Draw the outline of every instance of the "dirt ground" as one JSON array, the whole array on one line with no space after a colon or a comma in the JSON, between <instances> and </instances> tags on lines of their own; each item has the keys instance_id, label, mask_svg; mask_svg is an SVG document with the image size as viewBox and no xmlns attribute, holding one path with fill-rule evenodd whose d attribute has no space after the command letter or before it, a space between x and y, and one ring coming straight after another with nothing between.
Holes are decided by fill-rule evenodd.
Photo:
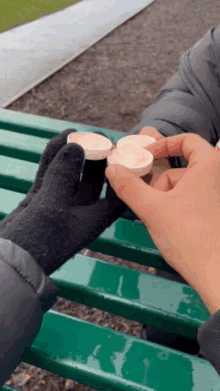
<instances>
[{"instance_id":1,"label":"dirt ground","mask_svg":"<svg viewBox=\"0 0 220 391\"><path fill-rule=\"evenodd\" d=\"M126 132L130 130L138 123L140 116L144 109L152 103L155 95L165 83L179 68L179 59L182 53L193 45L212 27L217 26L220 22L220 0L155 0L155 2L131 19L116 29L88 50L41 84L7 107L10 110L33 114L58 119ZM92 389L21 362L14 372L7 383L21 390L41 391L62 390L88 391ZM61 312L65 311L71 315L132 335L140 337L142 325L108 313L103 311L58 298L55 309ZM145 272L149 272L148 268L144 266L89 251L86 255L98 258Z\"/></svg>"}]
</instances>

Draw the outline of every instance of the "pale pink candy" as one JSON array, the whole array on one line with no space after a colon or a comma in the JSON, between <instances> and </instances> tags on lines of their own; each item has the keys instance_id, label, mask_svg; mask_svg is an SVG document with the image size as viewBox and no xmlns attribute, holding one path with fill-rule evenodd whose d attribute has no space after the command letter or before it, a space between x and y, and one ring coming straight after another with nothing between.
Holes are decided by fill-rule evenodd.
<instances>
[{"instance_id":1,"label":"pale pink candy","mask_svg":"<svg viewBox=\"0 0 220 391\"><path fill-rule=\"evenodd\" d=\"M148 151L143 148L138 147L132 144L125 144L125 145L118 147L114 150L112 152L107 158L108 164L119 164L124 166L131 171L139 176L143 176L150 172L152 168L153 164L153 155Z\"/></svg>"},{"instance_id":2,"label":"pale pink candy","mask_svg":"<svg viewBox=\"0 0 220 391\"><path fill-rule=\"evenodd\" d=\"M85 152L85 159L90 160L100 160L104 159L111 153L112 147L113 145L111 141L105 137L94 133L84 132L76 132L70 134L67 139L67 143L76 143L82 146Z\"/></svg>"},{"instance_id":3,"label":"pale pink candy","mask_svg":"<svg viewBox=\"0 0 220 391\"><path fill-rule=\"evenodd\" d=\"M134 146L145 148L149 145L156 142L156 139L150 136L146 135L131 135L121 138L117 143L117 147L120 147L129 144L136 145Z\"/></svg>"}]
</instances>

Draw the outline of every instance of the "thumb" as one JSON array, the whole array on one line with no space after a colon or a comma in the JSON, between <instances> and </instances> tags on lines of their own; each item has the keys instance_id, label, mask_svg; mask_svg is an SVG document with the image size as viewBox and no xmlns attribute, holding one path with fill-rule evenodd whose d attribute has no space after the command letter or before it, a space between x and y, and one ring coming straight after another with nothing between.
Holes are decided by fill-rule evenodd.
<instances>
[{"instance_id":1,"label":"thumb","mask_svg":"<svg viewBox=\"0 0 220 391\"><path fill-rule=\"evenodd\" d=\"M158 214L158 209L161 202L161 194L164 198L164 193L148 185L139 177L124 167L125 166L111 164L107 168L105 172L106 176L115 192L119 198L127 204L132 210L144 223L151 219L156 214Z\"/></svg>"}]
</instances>

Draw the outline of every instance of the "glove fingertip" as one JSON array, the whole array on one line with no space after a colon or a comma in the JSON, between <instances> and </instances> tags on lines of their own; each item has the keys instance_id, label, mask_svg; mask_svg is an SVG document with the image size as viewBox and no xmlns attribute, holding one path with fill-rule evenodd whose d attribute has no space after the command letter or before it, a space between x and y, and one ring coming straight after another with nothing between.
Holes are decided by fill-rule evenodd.
<instances>
[{"instance_id":1,"label":"glove fingertip","mask_svg":"<svg viewBox=\"0 0 220 391\"><path fill-rule=\"evenodd\" d=\"M65 134L69 135L67 134L72 133L78 132L77 129L71 128L67 128L69 129L64 129L66 130L62 131L61 135Z\"/></svg>"}]
</instances>

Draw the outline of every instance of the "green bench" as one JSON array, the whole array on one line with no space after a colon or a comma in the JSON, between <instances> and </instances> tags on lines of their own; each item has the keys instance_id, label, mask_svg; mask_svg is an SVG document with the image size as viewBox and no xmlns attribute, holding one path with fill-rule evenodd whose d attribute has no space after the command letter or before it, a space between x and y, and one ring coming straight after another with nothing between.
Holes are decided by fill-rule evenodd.
<instances>
[{"instance_id":1,"label":"green bench","mask_svg":"<svg viewBox=\"0 0 220 391\"><path fill-rule=\"evenodd\" d=\"M22 357L22 361L99 390L111 391L115 390L176 391L214 391L218 389L219 377L217 373L208 361L141 339L66 315L50 309L44 316L41 329ZM78 254L50 276L59 287L61 297L115 314L145 324L150 324L166 331L176 332L191 339L196 339L197 329L209 318L209 314L195 291L189 286L96 259ZM14 209L22 199L33 183L41 155L49 139L67 128L75 128L79 131L102 131L115 142L124 135L124 133L21 113L0 109L0 219L2 219ZM175 273L166 263L160 255L144 226L137 219L131 210L127 209L123 216L87 247L91 250ZM14 391L11 387L4 385L0 391Z\"/></svg>"}]
</instances>

